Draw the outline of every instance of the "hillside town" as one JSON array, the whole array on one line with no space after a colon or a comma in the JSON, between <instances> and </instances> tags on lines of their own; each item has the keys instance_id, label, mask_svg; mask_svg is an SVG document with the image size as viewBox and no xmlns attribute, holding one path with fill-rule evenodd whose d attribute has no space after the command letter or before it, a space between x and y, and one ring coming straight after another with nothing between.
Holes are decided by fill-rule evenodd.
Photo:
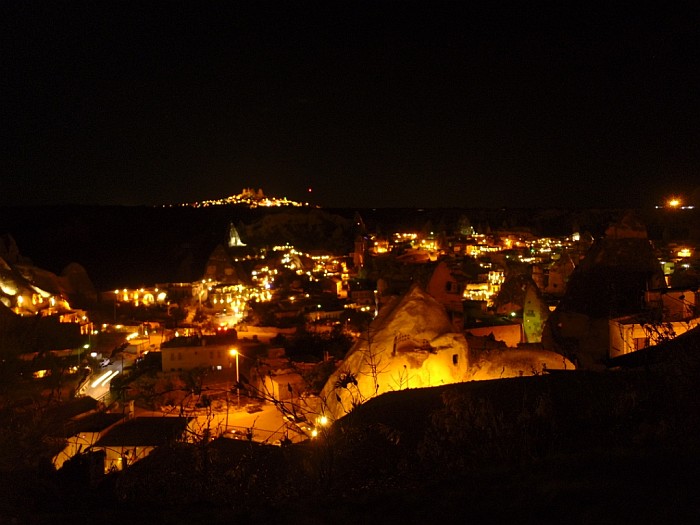
<instances>
[{"instance_id":1,"label":"hillside town","mask_svg":"<svg viewBox=\"0 0 700 525\"><path fill-rule=\"evenodd\" d=\"M330 427L370 400L384 394L463 383L581 372L603 372L632 366L649 349L692 331L699 322L698 296L699 242L695 240L650 239L636 212L621 212L600 237L581 230L561 237L543 237L528 228L475 228L464 214L453 229L371 231L358 211L352 219L351 252L339 253L322 249L305 250L291 244L261 245L230 222L195 282L161 282L109 290L96 290L86 269L74 262L59 275L33 265L8 232L0 244L0 327L3 413L41 410L43 436L33 454L46 458L57 471L90 458L92 471L104 476L129 469L169 443L206 443L224 440L286 448L322 439ZM3 451L18 437L7 427L3 433ZM261 190L244 195L265 199ZM3 458L6 469L14 460Z\"/></svg>"}]
</instances>

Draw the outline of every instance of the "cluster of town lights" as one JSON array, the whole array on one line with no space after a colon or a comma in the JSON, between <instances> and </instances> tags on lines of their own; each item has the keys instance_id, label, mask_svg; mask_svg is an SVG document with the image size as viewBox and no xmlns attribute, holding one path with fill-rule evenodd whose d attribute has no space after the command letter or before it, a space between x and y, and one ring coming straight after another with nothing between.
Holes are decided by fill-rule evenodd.
<instances>
[{"instance_id":1,"label":"cluster of town lights","mask_svg":"<svg viewBox=\"0 0 700 525\"><path fill-rule=\"evenodd\" d=\"M155 304L165 304L167 300L167 293L157 288L149 289L142 288L130 290L125 288L121 290L118 289L114 290L115 298L117 302L129 303L135 306L143 305L148 306Z\"/></svg>"},{"instance_id":2,"label":"cluster of town lights","mask_svg":"<svg viewBox=\"0 0 700 525\"><path fill-rule=\"evenodd\" d=\"M309 206L309 204L295 201L285 198L269 197L265 196L261 189L256 191L251 188L246 188L239 194L217 199L200 201L191 203L180 204L179 206L196 208L223 205L246 205L251 208L264 207L300 207Z\"/></svg>"}]
</instances>

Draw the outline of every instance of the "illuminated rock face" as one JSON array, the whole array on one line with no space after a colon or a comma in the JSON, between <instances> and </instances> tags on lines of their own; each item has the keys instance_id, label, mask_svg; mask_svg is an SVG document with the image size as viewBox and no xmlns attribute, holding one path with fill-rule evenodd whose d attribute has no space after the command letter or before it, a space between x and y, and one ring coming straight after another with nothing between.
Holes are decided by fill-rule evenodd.
<instances>
[{"instance_id":1,"label":"illuminated rock face","mask_svg":"<svg viewBox=\"0 0 700 525\"><path fill-rule=\"evenodd\" d=\"M419 287L415 285L408 293L383 309L364 335L351 349L342 365L330 378L321 394L326 414L334 418L342 417L356 405L362 403L375 396L388 391L435 386L464 381L468 378L468 346L464 335L455 331L443 306Z\"/></svg>"},{"instance_id":2,"label":"illuminated rock face","mask_svg":"<svg viewBox=\"0 0 700 525\"><path fill-rule=\"evenodd\" d=\"M242 242L240 236L233 223L229 223L229 236L228 245L230 248L237 247L242 247L247 245Z\"/></svg>"},{"instance_id":3,"label":"illuminated rock face","mask_svg":"<svg viewBox=\"0 0 700 525\"><path fill-rule=\"evenodd\" d=\"M477 381L481 380L502 379L524 376L538 375L553 370L575 370L573 363L561 355L554 352L541 349L505 348L495 348L480 353L476 359L472 358L470 365L470 380Z\"/></svg>"}]
</instances>

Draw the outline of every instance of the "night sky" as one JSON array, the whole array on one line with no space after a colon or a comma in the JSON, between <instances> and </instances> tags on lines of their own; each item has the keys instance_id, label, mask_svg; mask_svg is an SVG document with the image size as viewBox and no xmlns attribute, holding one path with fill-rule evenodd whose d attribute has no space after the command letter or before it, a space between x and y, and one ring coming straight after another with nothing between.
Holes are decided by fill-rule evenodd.
<instances>
[{"instance_id":1,"label":"night sky","mask_svg":"<svg viewBox=\"0 0 700 525\"><path fill-rule=\"evenodd\" d=\"M700 184L700 18L697 4L554 2L485 7L473 2L239 2L0 1L0 204L159 204L211 199L239 193L243 187L261 188L268 194L334 207L639 207L655 205L671 194L697 195Z\"/></svg>"}]
</instances>

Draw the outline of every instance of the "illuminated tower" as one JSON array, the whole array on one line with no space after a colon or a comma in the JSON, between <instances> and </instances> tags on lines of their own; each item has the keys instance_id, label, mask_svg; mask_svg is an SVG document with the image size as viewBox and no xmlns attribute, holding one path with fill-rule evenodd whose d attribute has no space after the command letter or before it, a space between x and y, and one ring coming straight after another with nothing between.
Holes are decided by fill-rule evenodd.
<instances>
[{"instance_id":1,"label":"illuminated tower","mask_svg":"<svg viewBox=\"0 0 700 525\"><path fill-rule=\"evenodd\" d=\"M229 228L228 240L228 244L229 248L246 246L246 244L242 242L238 232L233 223L230 223Z\"/></svg>"}]
</instances>

